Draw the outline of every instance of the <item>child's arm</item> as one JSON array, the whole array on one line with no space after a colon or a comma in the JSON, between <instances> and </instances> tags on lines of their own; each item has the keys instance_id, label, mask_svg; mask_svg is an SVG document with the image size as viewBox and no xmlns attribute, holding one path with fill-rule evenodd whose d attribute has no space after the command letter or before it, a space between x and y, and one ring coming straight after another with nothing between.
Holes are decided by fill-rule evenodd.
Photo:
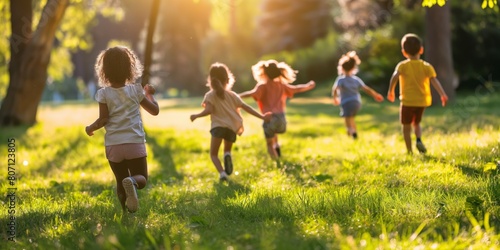
<instances>
[{"instance_id":1,"label":"child's arm","mask_svg":"<svg viewBox=\"0 0 500 250\"><path fill-rule=\"evenodd\" d=\"M194 114L190 116L190 120L193 121L197 119L198 118L206 116L212 113L213 109L213 107L211 103L210 102L206 102L204 105L204 110L201 112L197 114Z\"/></svg>"},{"instance_id":2,"label":"child's arm","mask_svg":"<svg viewBox=\"0 0 500 250\"><path fill-rule=\"evenodd\" d=\"M316 86L316 83L312 80L305 84L293 85L291 85L293 90L294 94L296 93L300 93L308 91L312 89Z\"/></svg>"},{"instance_id":3,"label":"child's arm","mask_svg":"<svg viewBox=\"0 0 500 250\"><path fill-rule=\"evenodd\" d=\"M99 129L106 125L108 121L109 117L109 111L106 103L99 103L99 117L95 122L88 126L86 126L85 130L88 136L92 136L94 131Z\"/></svg>"},{"instance_id":4,"label":"child's arm","mask_svg":"<svg viewBox=\"0 0 500 250\"><path fill-rule=\"evenodd\" d=\"M399 79L399 75L400 75L398 71L395 71L392 76L390 80L390 84L387 96L387 100L391 102L394 102L395 98L395 93L394 95L396 85L397 85Z\"/></svg>"},{"instance_id":5,"label":"child's arm","mask_svg":"<svg viewBox=\"0 0 500 250\"><path fill-rule=\"evenodd\" d=\"M435 77L431 78L430 77L430 82L432 85L440 95L441 97L442 106L446 106L446 104L448 100L448 98L438 79Z\"/></svg>"},{"instance_id":6,"label":"child's arm","mask_svg":"<svg viewBox=\"0 0 500 250\"><path fill-rule=\"evenodd\" d=\"M334 86L332 88L332 93L333 103L336 107L337 106L340 104L340 99L338 95L339 88L338 87L338 82L335 82Z\"/></svg>"},{"instance_id":7,"label":"child's arm","mask_svg":"<svg viewBox=\"0 0 500 250\"><path fill-rule=\"evenodd\" d=\"M371 88L365 85L362 86L363 91L364 91L368 94L372 96L377 102L382 102L384 99L384 97L380 94Z\"/></svg>"},{"instance_id":8,"label":"child's arm","mask_svg":"<svg viewBox=\"0 0 500 250\"><path fill-rule=\"evenodd\" d=\"M155 116L159 114L159 107L157 102L154 97L155 89L150 85L148 84L144 86L145 94L145 98L141 101L140 105L150 114Z\"/></svg>"},{"instance_id":9,"label":"child's arm","mask_svg":"<svg viewBox=\"0 0 500 250\"><path fill-rule=\"evenodd\" d=\"M255 89L251 89L253 90L246 91L239 94L238 95L242 98L250 97L255 93Z\"/></svg>"},{"instance_id":10,"label":"child's arm","mask_svg":"<svg viewBox=\"0 0 500 250\"><path fill-rule=\"evenodd\" d=\"M247 112L259 118L264 120L264 121L268 122L271 120L272 114L271 112L267 112L263 115L257 111L252 107L245 103L243 103L241 107Z\"/></svg>"}]
</instances>

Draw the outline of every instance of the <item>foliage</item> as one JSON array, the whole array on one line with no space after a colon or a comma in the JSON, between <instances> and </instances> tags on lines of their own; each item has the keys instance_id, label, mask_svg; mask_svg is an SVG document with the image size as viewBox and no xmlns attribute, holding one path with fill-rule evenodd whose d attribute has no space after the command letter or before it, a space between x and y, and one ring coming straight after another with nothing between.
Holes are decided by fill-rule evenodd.
<instances>
[{"instance_id":1,"label":"foliage","mask_svg":"<svg viewBox=\"0 0 500 250\"><path fill-rule=\"evenodd\" d=\"M228 65L235 76L237 82L234 87L234 90L239 91L245 90L253 86L253 79L250 71L250 67L257 62L260 49L254 37L255 27L255 17L259 11L258 9L260 0L236 0L231 2L218 0L214 0L212 4L213 8L210 16L211 30L201 42L201 62L200 66L204 77L208 75L209 66L214 62L222 62ZM206 82L200 82L198 86L203 87ZM204 92L207 88L201 88Z\"/></svg>"},{"instance_id":2,"label":"foliage","mask_svg":"<svg viewBox=\"0 0 500 250\"><path fill-rule=\"evenodd\" d=\"M202 76L199 64L201 54L200 42L208 31L211 6L210 1L206 0L177 0L171 1L167 4L161 4L157 29L159 35L157 42L154 46L158 55L156 61L157 65L152 68L158 68L157 72L150 72L159 76L159 81L162 85L163 90L167 86L170 88L178 88L192 92L201 93L199 86L203 86L204 75Z\"/></svg>"},{"instance_id":3,"label":"foliage","mask_svg":"<svg viewBox=\"0 0 500 250\"><path fill-rule=\"evenodd\" d=\"M426 155L406 155L398 118L398 104L376 103L367 98L357 120L360 137L356 142L345 135L344 122L323 92L328 91L318 85L311 98L293 98L288 107L288 130L281 138L283 158L280 166L268 159L260 121L244 113L246 130L233 149L234 172L230 183L219 183L209 156L209 118L190 124L188 115L199 109L199 98L160 101L162 111L159 117L144 116L147 133L147 146L150 175L148 187L139 191L140 209L135 215L122 214L113 190L114 180L104 155L104 130L99 130L91 139L84 134L83 127L97 116L97 106L83 104L43 105L40 110L40 123L32 127L3 129L0 133L0 140L5 142L10 137L16 138L17 180L16 202L17 243L1 240L0 248L51 249L389 249L499 249L500 214L498 174L495 170L499 149L500 99L497 91L480 97L470 93L461 97L464 102L445 108L429 108L425 114L423 128L424 140L430 152ZM477 108L465 116L463 110L470 99L477 100ZM0 234L5 240L6 226L1 226ZM0 209L0 217L6 218L7 209ZM1 190L6 190L8 181L0 182ZM7 152L7 143L2 143L0 151Z\"/></svg>"},{"instance_id":4,"label":"foliage","mask_svg":"<svg viewBox=\"0 0 500 250\"><path fill-rule=\"evenodd\" d=\"M326 0L294 1L282 0L263 0L261 4L261 12L257 18L256 34L258 41L262 48L264 53L271 53L285 50L290 51L308 47L312 45L316 39L324 37L328 32L332 24L332 20L330 14L330 2Z\"/></svg>"},{"instance_id":5,"label":"foliage","mask_svg":"<svg viewBox=\"0 0 500 250\"><path fill-rule=\"evenodd\" d=\"M423 18L424 13L422 8L408 9L403 6L395 6L389 18L390 22L382 24L377 29L368 30L364 33L360 35L361 39L352 39L357 41L353 49L357 50L360 55L362 62L361 61L359 76L369 85L375 87L375 89L383 93L387 91L389 80L398 62L404 59L401 50L400 40L403 35L409 32L419 34L424 34L423 22Z\"/></svg>"},{"instance_id":6,"label":"foliage","mask_svg":"<svg viewBox=\"0 0 500 250\"><path fill-rule=\"evenodd\" d=\"M109 0L83 1L85 0L71 0L61 24L56 33L56 42L54 50L51 54L51 60L48 70L49 78L58 81L62 81L66 78L72 76L73 70L70 53L78 49L87 50L92 46L92 41L88 32L89 28L95 25L94 19L98 12L109 18L119 19L123 17L123 11L117 6L115 1ZM0 101L5 95L9 80L7 67L10 60L9 36L11 36L9 0L0 0L0 24L0 31L2 34L0 41ZM41 17L41 11L48 0L34 1L34 12L32 25L35 30Z\"/></svg>"},{"instance_id":7,"label":"foliage","mask_svg":"<svg viewBox=\"0 0 500 250\"><path fill-rule=\"evenodd\" d=\"M328 35L321 39L318 39L311 47L289 51L282 51L277 53L267 54L262 57L262 60L273 59L286 62L299 72L297 76L296 83L304 83L312 79L317 81L321 81L326 79L330 79L336 75L336 69L337 61L340 57L342 53L347 52L347 48L348 44L337 34L334 32L329 32Z\"/></svg>"},{"instance_id":8,"label":"foliage","mask_svg":"<svg viewBox=\"0 0 500 250\"><path fill-rule=\"evenodd\" d=\"M440 6L443 6L446 2L446 0L423 0L422 2L422 6L427 7L431 7L435 5L436 4ZM497 4L497 0L483 0L481 7L482 9L491 8L498 8Z\"/></svg>"},{"instance_id":9,"label":"foliage","mask_svg":"<svg viewBox=\"0 0 500 250\"><path fill-rule=\"evenodd\" d=\"M10 5L8 0L0 0L0 32L4 33L0 37L0 100L6 95L9 78L8 73L8 63L10 59L10 10L9 12Z\"/></svg>"},{"instance_id":10,"label":"foliage","mask_svg":"<svg viewBox=\"0 0 500 250\"><path fill-rule=\"evenodd\" d=\"M454 65L455 69L461 80L461 87L469 89L477 88L477 86L500 81L500 71L496 65L500 65L500 48L496 45L500 39L500 31L498 28L500 25L500 12L490 9L482 10L480 4L473 1L456 1L451 5L453 16L452 14L453 36L452 41Z\"/></svg>"}]
</instances>

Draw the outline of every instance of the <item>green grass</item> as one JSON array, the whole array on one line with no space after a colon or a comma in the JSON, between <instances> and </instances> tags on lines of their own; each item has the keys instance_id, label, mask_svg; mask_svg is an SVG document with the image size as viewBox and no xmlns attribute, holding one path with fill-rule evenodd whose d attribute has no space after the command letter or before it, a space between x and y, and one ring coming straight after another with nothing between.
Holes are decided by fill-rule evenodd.
<instances>
[{"instance_id":1,"label":"green grass","mask_svg":"<svg viewBox=\"0 0 500 250\"><path fill-rule=\"evenodd\" d=\"M146 130L150 180L146 188L139 191L140 209L136 214L122 214L114 190L114 179L104 155L103 129L90 138L85 135L83 128L97 117L97 106L93 104L42 105L39 114L39 125L21 128L2 128L0 135L1 160L7 163L8 138L16 138L16 243L7 241L8 198L2 200L0 235L0 249L467 249L500 249L500 177L496 163L500 158L500 96L496 94L483 95L461 94L457 102L445 108L433 107L426 110L423 122L423 139L429 151L427 155L406 155L398 118L398 104L386 102L379 104L366 97L360 115L356 118L360 137L356 142L347 137L342 119L326 95L315 93L291 99L288 109L289 130L280 137L284 157L279 165L268 158L259 120L244 113L246 131L237 141L233 150L234 172L229 183L219 183L217 174L209 158L209 118L189 122L189 114L199 111L201 99L161 100L161 114L157 118L144 114ZM9 184L6 180L8 170L4 167L0 187L6 198Z\"/></svg>"}]
</instances>

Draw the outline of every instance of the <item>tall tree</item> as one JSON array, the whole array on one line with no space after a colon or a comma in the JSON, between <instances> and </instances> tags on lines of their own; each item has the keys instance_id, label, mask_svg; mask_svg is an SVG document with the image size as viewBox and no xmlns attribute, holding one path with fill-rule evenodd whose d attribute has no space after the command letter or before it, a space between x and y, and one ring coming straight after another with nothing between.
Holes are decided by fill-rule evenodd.
<instances>
[{"instance_id":1,"label":"tall tree","mask_svg":"<svg viewBox=\"0 0 500 250\"><path fill-rule=\"evenodd\" d=\"M437 6L430 7L426 10L425 25L426 32L425 39L425 49L424 51L426 60L434 66L439 79L451 102L455 99L455 91L456 85L452 54L451 38L451 18L450 5L447 4L441 7ZM440 104L440 99L438 93L433 90L433 104Z\"/></svg>"},{"instance_id":2,"label":"tall tree","mask_svg":"<svg viewBox=\"0 0 500 250\"><path fill-rule=\"evenodd\" d=\"M10 0L12 37L11 42L11 60L9 66L9 73L10 77L8 90L0 109L0 125L4 126L8 125L31 124L35 123L38 106L41 99L47 76L47 70L50 59L55 34L58 27L69 4L69 0L48 0L42 11L41 16L35 31L31 32L32 18L32 4L30 0Z\"/></svg>"},{"instance_id":3,"label":"tall tree","mask_svg":"<svg viewBox=\"0 0 500 250\"><path fill-rule=\"evenodd\" d=\"M154 67L160 72L155 72L161 82L171 88L175 88L188 91L191 93L202 93L206 90L200 87L204 81L205 77L200 66L201 56L201 41L205 36L209 28L211 5L208 0L171 0L168 5L162 5L161 14L158 21L158 30L160 34L158 41L155 48L159 56L157 63Z\"/></svg>"},{"instance_id":4,"label":"tall tree","mask_svg":"<svg viewBox=\"0 0 500 250\"><path fill-rule=\"evenodd\" d=\"M258 40L262 42L263 53L270 53L285 50L293 50L307 47L313 44L316 39L326 35L333 22L330 16L329 0L290 1L288 0L264 0L261 7L262 11L257 20Z\"/></svg>"},{"instance_id":5,"label":"tall tree","mask_svg":"<svg viewBox=\"0 0 500 250\"><path fill-rule=\"evenodd\" d=\"M453 65L451 41L451 8L450 4L446 4L446 0L422 0L422 6L430 7L426 11L425 24L426 32L425 45L425 53L427 61L434 65L438 78L441 82L451 102L455 99L455 88L457 87ZM483 0L482 8L494 8L497 4L497 0ZM433 104L438 103L439 99L437 93L433 90Z\"/></svg>"},{"instance_id":6,"label":"tall tree","mask_svg":"<svg viewBox=\"0 0 500 250\"><path fill-rule=\"evenodd\" d=\"M158 14L160 5L160 0L154 0L151 6L150 14L149 16L146 40L144 56L144 66L142 78L142 82L141 83L143 87L149 83L150 75L150 68L152 63L153 41L157 19Z\"/></svg>"}]
</instances>

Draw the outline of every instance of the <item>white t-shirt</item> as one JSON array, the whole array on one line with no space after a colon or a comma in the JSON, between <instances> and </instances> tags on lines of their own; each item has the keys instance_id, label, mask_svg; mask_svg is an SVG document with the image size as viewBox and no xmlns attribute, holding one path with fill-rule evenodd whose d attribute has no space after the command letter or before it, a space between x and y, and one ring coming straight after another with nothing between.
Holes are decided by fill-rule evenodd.
<instances>
[{"instance_id":1,"label":"white t-shirt","mask_svg":"<svg viewBox=\"0 0 500 250\"><path fill-rule=\"evenodd\" d=\"M243 105L243 101L235 92L231 91L224 91L224 100L218 97L215 91L211 90L207 93L206 93L202 103L203 107L207 103L211 103L213 107L213 111L211 115L211 129L218 127L223 127L228 128L235 132L236 134L240 135L244 132L243 124L243 120L240 111L241 106Z\"/></svg>"},{"instance_id":2,"label":"white t-shirt","mask_svg":"<svg viewBox=\"0 0 500 250\"><path fill-rule=\"evenodd\" d=\"M129 143L145 143L145 134L142 123L140 112L140 103L145 96L141 84L135 84L133 85L126 85L120 88L107 87L99 89L96 94L96 100L100 103L104 103L107 105L109 112L109 120L105 127L106 131L105 138L105 146L115 145Z\"/></svg>"}]
</instances>

